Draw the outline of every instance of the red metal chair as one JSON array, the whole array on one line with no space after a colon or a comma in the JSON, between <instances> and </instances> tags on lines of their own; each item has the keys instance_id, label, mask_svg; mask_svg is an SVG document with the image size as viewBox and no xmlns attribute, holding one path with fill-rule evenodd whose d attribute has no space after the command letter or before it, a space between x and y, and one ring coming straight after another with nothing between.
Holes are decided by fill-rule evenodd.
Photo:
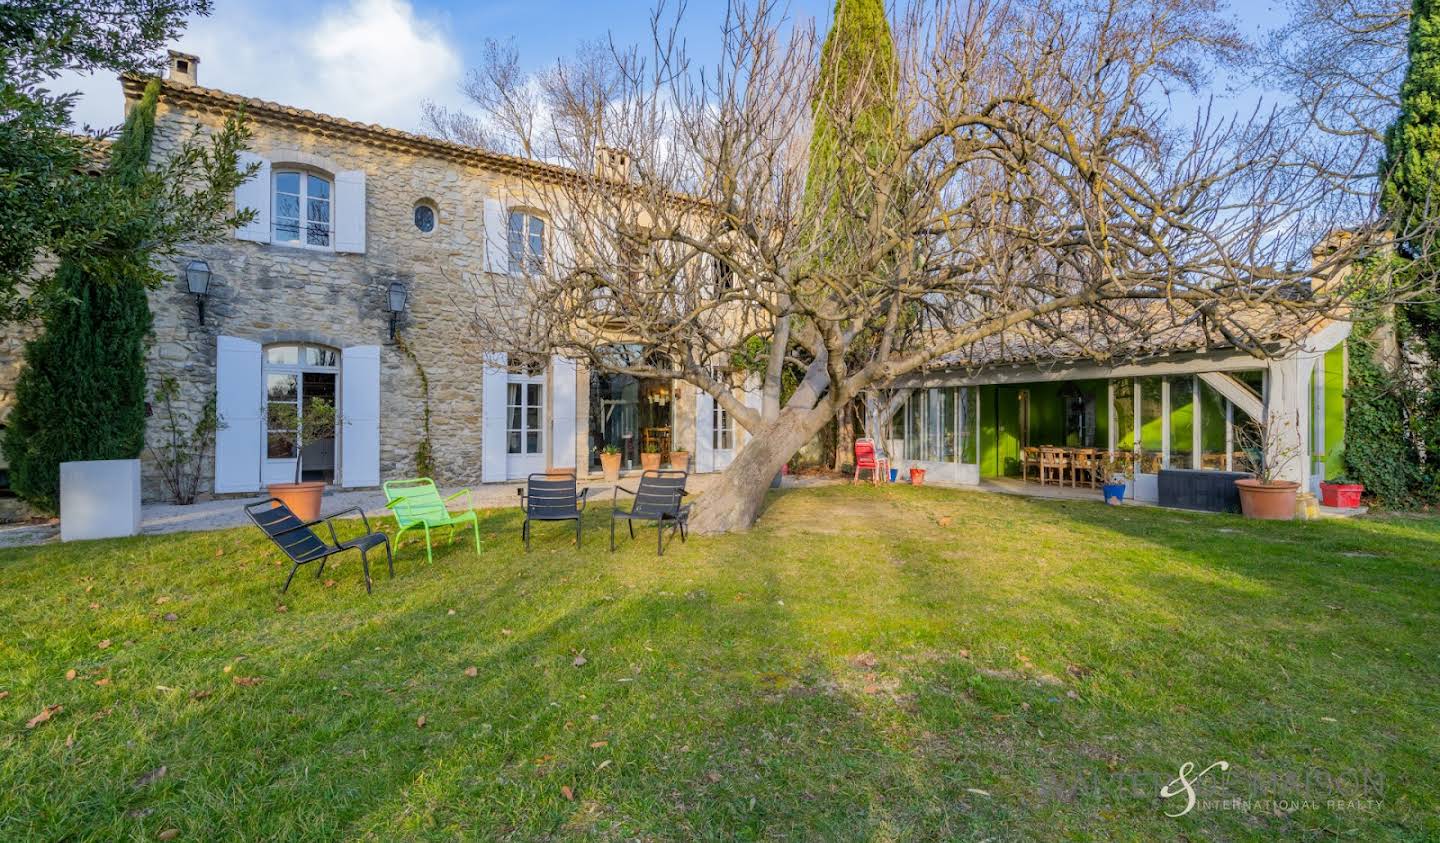
<instances>
[{"instance_id":1,"label":"red metal chair","mask_svg":"<svg viewBox=\"0 0 1440 843\"><path fill-rule=\"evenodd\" d=\"M874 441L868 438L860 438L854 442L854 455L855 471L853 482L859 482L860 472L864 470L872 471L872 482L876 484L888 481L889 462L887 458L878 455Z\"/></svg>"}]
</instances>

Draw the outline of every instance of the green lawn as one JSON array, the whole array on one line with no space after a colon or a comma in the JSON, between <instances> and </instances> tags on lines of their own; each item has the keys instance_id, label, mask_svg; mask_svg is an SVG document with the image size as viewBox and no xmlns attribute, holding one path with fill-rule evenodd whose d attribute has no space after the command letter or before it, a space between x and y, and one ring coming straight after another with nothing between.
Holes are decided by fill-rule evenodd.
<instances>
[{"instance_id":1,"label":"green lawn","mask_svg":"<svg viewBox=\"0 0 1440 843\"><path fill-rule=\"evenodd\" d=\"M775 495L758 528L745 535L693 540L656 559L651 532L613 556L605 550L606 510L593 510L582 552L562 525L540 525L534 553L521 552L516 511L482 512L483 556L458 539L427 567L419 544L403 549L393 582L380 573L367 598L355 558L277 594L286 570L253 529L0 551L0 839L152 839L176 829L180 839L633 839L1437 839L1440 827L1440 521L1412 516L1263 526L1230 517L900 487L830 487ZM1186 798L1157 798L1187 760L1199 769L1227 760L1195 784L1196 810L1173 820ZM53 704L64 708L31 729L26 722ZM1238 809L1207 800L1252 799Z\"/></svg>"}]
</instances>

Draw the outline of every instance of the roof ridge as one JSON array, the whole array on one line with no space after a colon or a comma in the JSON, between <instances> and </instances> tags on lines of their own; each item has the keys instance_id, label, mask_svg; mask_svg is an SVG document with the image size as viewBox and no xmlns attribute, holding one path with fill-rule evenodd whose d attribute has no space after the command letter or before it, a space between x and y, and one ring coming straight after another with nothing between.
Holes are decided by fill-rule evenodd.
<instances>
[{"instance_id":1,"label":"roof ridge","mask_svg":"<svg viewBox=\"0 0 1440 843\"><path fill-rule=\"evenodd\" d=\"M333 115L203 86L182 83L161 78L162 96L175 100L189 100L195 105L229 110L243 105L248 113L306 128L323 127L367 141L387 146L404 146L427 151L448 159L477 164L511 174L527 176L553 182L575 179L579 174L572 168L501 153L452 141L392 128L373 123L364 123ZM126 97L138 97L152 77L123 73L121 80Z\"/></svg>"}]
</instances>

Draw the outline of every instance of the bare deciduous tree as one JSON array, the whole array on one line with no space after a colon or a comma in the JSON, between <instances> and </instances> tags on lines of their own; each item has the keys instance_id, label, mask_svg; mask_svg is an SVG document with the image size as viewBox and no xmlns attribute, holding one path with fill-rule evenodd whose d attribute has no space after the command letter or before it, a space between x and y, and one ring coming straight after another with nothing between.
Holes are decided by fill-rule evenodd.
<instances>
[{"instance_id":1,"label":"bare deciduous tree","mask_svg":"<svg viewBox=\"0 0 1440 843\"><path fill-rule=\"evenodd\" d=\"M503 88L481 101L488 128L512 131L536 110L523 92L538 92L546 115L545 143L523 141L526 153L567 167L535 190L557 236L552 260L519 276L476 276L475 327L496 350L572 356L597 369L686 380L709 393L752 437L701 503L692 522L698 531L735 530L753 522L770 478L847 403L936 363L982 368L1008 347L1115 363L1179 339L1197 346L1226 343L1266 354L1344 305L1343 269L1387 239L1368 194L1337 210L1332 170L1296 165L1304 128L1275 112L1246 119L1206 116L1179 126L1164 108L1163 85L1200 86L1212 61L1235 58L1245 45L1209 2L1149 0L918 3L895 14L899 101L886 154L875 156L860 96L828 98L837 155L851 156L865 183L806 184L819 43L812 27L791 23L772 0L756 0L728 11L719 62L696 66L665 12L655 13L651 48L594 52L529 80L508 72L481 73ZM735 355L759 347L767 357L749 384L764 394L758 407L736 393ZM1315 209L1346 216L1349 232L1312 260L1311 249L1334 223ZM788 364L804 374L782 403L781 373ZM644 351L620 356L612 343L637 343ZM835 208L850 220L836 244Z\"/></svg>"}]
</instances>

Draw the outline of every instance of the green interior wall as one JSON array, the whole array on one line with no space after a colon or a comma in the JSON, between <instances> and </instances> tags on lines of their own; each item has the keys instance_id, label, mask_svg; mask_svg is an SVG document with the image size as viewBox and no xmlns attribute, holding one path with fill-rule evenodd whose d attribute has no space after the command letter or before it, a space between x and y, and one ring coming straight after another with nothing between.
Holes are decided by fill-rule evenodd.
<instances>
[{"instance_id":1,"label":"green interior wall","mask_svg":"<svg viewBox=\"0 0 1440 843\"><path fill-rule=\"evenodd\" d=\"M1065 382L1038 382L1018 385L986 386L980 387L981 427L980 473L982 477L1019 476L1020 422L1020 392L1029 391L1030 411L1030 444L1064 444L1064 405L1060 395ZM1085 380L1074 382L1079 389L1095 395L1096 447L1106 447L1108 443L1107 382L1103 380Z\"/></svg>"},{"instance_id":2,"label":"green interior wall","mask_svg":"<svg viewBox=\"0 0 1440 843\"><path fill-rule=\"evenodd\" d=\"M1324 361L1324 402L1325 436L1324 473L1327 480L1339 477L1344 471L1345 399L1345 390L1347 370L1347 343L1341 343L1325 354Z\"/></svg>"}]
</instances>

